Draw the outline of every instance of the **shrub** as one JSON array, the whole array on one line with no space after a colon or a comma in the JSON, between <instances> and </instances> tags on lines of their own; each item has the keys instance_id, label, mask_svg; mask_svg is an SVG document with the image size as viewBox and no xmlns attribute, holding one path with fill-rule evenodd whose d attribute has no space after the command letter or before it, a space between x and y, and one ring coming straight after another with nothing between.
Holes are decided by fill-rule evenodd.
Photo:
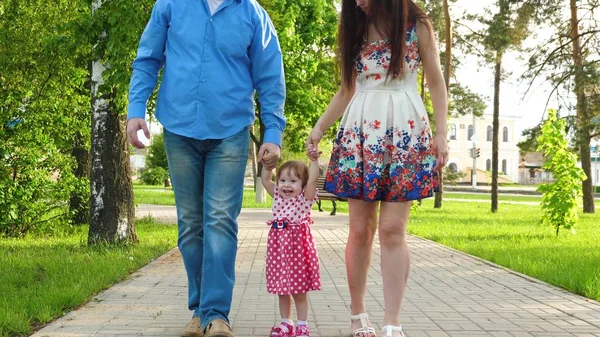
<instances>
[{"instance_id":1,"label":"shrub","mask_svg":"<svg viewBox=\"0 0 600 337\"><path fill-rule=\"evenodd\" d=\"M164 168L160 167L156 167L152 168L149 168L142 171L141 177L140 177L143 183L149 185L162 185L169 176L168 172Z\"/></svg>"},{"instance_id":2,"label":"shrub","mask_svg":"<svg viewBox=\"0 0 600 337\"><path fill-rule=\"evenodd\" d=\"M552 173L555 179L554 183L541 184L537 190L543 193L542 208L544 213L541 220L542 223L554 226L558 236L560 228L571 229L578 222L577 209L577 199L582 195L582 181L586 178L583 170L577 166L577 156L570 151L565 131L567 122L558 118L555 110L549 110L548 118L543 125L541 134L538 138L538 149L544 152L547 159L542 168Z\"/></svg>"}]
</instances>

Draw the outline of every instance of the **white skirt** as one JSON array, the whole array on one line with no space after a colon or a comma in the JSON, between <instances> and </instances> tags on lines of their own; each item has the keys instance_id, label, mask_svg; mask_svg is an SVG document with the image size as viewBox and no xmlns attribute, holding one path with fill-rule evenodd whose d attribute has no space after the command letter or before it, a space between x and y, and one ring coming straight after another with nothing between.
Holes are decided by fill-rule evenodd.
<instances>
[{"instance_id":1,"label":"white skirt","mask_svg":"<svg viewBox=\"0 0 600 337\"><path fill-rule=\"evenodd\" d=\"M402 90L361 90L357 91L347 108L341 122L334 145L325 183L325 190L342 197L373 201L401 202L431 197L437 189L437 172L433 171L436 161L432 151L432 136L426 111L416 89Z\"/></svg>"}]
</instances>

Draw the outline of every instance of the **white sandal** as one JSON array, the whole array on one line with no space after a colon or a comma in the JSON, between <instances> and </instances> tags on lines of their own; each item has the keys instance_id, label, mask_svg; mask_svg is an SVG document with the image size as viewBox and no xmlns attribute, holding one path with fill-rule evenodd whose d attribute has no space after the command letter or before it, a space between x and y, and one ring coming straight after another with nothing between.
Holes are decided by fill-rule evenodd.
<instances>
[{"instance_id":1,"label":"white sandal","mask_svg":"<svg viewBox=\"0 0 600 337\"><path fill-rule=\"evenodd\" d=\"M385 337L392 337L392 332L400 332L401 337L405 337L404 332L403 334L402 327L400 326L385 325L382 329L385 334L386 334Z\"/></svg>"},{"instance_id":2,"label":"white sandal","mask_svg":"<svg viewBox=\"0 0 600 337\"><path fill-rule=\"evenodd\" d=\"M355 337L360 337L363 335L371 337L376 337L376 333L374 328L368 325L367 321L368 315L366 312L365 313L361 313L357 315L352 315L350 316L351 320L360 320L362 327L354 330L351 334Z\"/></svg>"}]
</instances>

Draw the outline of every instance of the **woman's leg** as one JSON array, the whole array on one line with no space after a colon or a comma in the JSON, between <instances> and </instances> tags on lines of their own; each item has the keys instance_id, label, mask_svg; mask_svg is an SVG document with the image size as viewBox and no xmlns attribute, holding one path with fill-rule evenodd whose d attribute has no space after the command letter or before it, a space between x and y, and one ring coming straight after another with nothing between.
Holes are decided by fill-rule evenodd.
<instances>
[{"instance_id":1,"label":"woman's leg","mask_svg":"<svg viewBox=\"0 0 600 337\"><path fill-rule=\"evenodd\" d=\"M406 231L411 204L411 202L394 203L382 202L378 229L381 251L381 269L383 280L384 304L384 326L389 325L400 326L400 312L402 300L404 295L408 278L410 266L410 260L409 251L407 243Z\"/></svg>"},{"instance_id":2,"label":"woman's leg","mask_svg":"<svg viewBox=\"0 0 600 337\"><path fill-rule=\"evenodd\" d=\"M366 202L361 200L349 199L349 234L345 254L346 266L349 290L351 299L351 314L355 315L366 312L364 298L365 298L367 275L370 265L373 240L377 225L377 210L378 202ZM362 327L360 320L352 320L351 327L353 331Z\"/></svg>"}]
</instances>

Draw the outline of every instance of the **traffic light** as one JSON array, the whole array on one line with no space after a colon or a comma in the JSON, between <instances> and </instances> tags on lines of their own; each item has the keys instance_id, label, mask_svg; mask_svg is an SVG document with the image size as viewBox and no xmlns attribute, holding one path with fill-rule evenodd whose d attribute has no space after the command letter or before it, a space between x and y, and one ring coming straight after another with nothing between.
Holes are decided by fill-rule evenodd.
<instances>
[{"instance_id":1,"label":"traffic light","mask_svg":"<svg viewBox=\"0 0 600 337\"><path fill-rule=\"evenodd\" d=\"M480 155L480 148L470 148L469 151L469 156L472 158L478 158Z\"/></svg>"}]
</instances>

